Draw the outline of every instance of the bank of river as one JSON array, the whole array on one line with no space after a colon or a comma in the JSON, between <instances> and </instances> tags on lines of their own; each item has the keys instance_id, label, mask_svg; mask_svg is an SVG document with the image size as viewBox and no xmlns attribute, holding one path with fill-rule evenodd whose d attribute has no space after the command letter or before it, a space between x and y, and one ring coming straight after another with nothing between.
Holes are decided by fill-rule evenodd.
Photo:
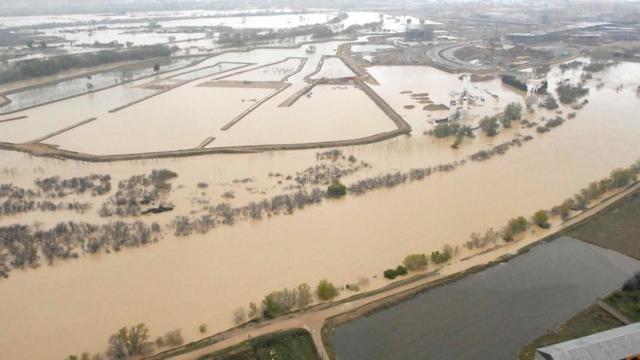
<instances>
[{"instance_id":1,"label":"bank of river","mask_svg":"<svg viewBox=\"0 0 640 360\"><path fill-rule=\"evenodd\" d=\"M409 359L422 358L426 352L429 359L515 359L519 350L529 342L556 324L563 322L608 292L618 287L636 271L640 269L640 262L620 254L590 245L567 237L536 246L524 255L453 283L433 289L392 307L337 327L331 341L337 359Z\"/></svg>"}]
</instances>

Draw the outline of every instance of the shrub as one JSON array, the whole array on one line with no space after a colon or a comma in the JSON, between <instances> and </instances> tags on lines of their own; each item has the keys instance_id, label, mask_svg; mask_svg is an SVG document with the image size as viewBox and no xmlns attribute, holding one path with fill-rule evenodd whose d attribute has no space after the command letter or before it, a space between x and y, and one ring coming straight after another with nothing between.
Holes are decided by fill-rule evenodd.
<instances>
[{"instance_id":1,"label":"shrub","mask_svg":"<svg viewBox=\"0 0 640 360\"><path fill-rule=\"evenodd\" d=\"M498 122L498 118L494 116L493 117L489 117L485 116L481 121L480 119L479 126L480 128L486 135L491 137L497 135L499 126Z\"/></svg>"},{"instance_id":2,"label":"shrub","mask_svg":"<svg viewBox=\"0 0 640 360\"><path fill-rule=\"evenodd\" d=\"M406 270L408 269L401 265L399 265L396 269L395 271L398 276L402 276L407 275L408 271Z\"/></svg>"},{"instance_id":3,"label":"shrub","mask_svg":"<svg viewBox=\"0 0 640 360\"><path fill-rule=\"evenodd\" d=\"M233 320L236 325L243 324L246 320L246 312L244 308L242 307L238 307L240 308L235 309L233 315ZM206 332L206 327L205 330Z\"/></svg>"},{"instance_id":4,"label":"shrub","mask_svg":"<svg viewBox=\"0 0 640 360\"><path fill-rule=\"evenodd\" d=\"M181 333L181 329L175 329L165 334L164 340L167 346L178 346L183 344L184 343L184 339Z\"/></svg>"},{"instance_id":5,"label":"shrub","mask_svg":"<svg viewBox=\"0 0 640 360\"><path fill-rule=\"evenodd\" d=\"M204 323L199 326L199 332L202 333L206 333L208 330L208 328L207 324Z\"/></svg>"},{"instance_id":6,"label":"shrub","mask_svg":"<svg viewBox=\"0 0 640 360\"><path fill-rule=\"evenodd\" d=\"M384 277L391 280L395 279L398 275L395 269L388 269L383 272Z\"/></svg>"},{"instance_id":7,"label":"shrub","mask_svg":"<svg viewBox=\"0 0 640 360\"><path fill-rule=\"evenodd\" d=\"M328 301L333 299L338 296L338 291L336 287L330 282L326 280L321 280L317 286L316 290L316 294L319 299L324 301Z\"/></svg>"},{"instance_id":8,"label":"shrub","mask_svg":"<svg viewBox=\"0 0 640 360\"><path fill-rule=\"evenodd\" d=\"M534 214L532 219L533 223L534 223L541 228L546 229L550 227L549 221L548 223L549 217L545 210L539 210Z\"/></svg>"},{"instance_id":9,"label":"shrub","mask_svg":"<svg viewBox=\"0 0 640 360\"><path fill-rule=\"evenodd\" d=\"M338 181L334 181L333 183L328 186L327 193L329 197L336 198L346 195L347 191L347 187Z\"/></svg>"},{"instance_id":10,"label":"shrub","mask_svg":"<svg viewBox=\"0 0 640 360\"><path fill-rule=\"evenodd\" d=\"M508 121L516 121L521 119L522 113L522 106L520 103L512 102L507 105L505 109L503 118Z\"/></svg>"},{"instance_id":11,"label":"shrub","mask_svg":"<svg viewBox=\"0 0 640 360\"><path fill-rule=\"evenodd\" d=\"M451 259L452 255L452 253L445 251L435 251L431 253L431 261L436 264L442 264L447 262Z\"/></svg>"},{"instance_id":12,"label":"shrub","mask_svg":"<svg viewBox=\"0 0 640 360\"><path fill-rule=\"evenodd\" d=\"M506 241L512 241L515 235L523 232L527 230L528 225L528 221L523 217L518 217L510 220L508 224L503 231L503 239Z\"/></svg>"},{"instance_id":13,"label":"shrub","mask_svg":"<svg viewBox=\"0 0 640 360\"><path fill-rule=\"evenodd\" d=\"M613 170L610 176L611 181L611 185L616 188L621 188L625 187L629 185L637 180L637 175L630 169L617 169Z\"/></svg>"},{"instance_id":14,"label":"shrub","mask_svg":"<svg viewBox=\"0 0 640 360\"><path fill-rule=\"evenodd\" d=\"M417 271L422 270L426 268L428 264L427 258L425 254L411 254L404 258L403 264L406 268L411 271Z\"/></svg>"}]
</instances>

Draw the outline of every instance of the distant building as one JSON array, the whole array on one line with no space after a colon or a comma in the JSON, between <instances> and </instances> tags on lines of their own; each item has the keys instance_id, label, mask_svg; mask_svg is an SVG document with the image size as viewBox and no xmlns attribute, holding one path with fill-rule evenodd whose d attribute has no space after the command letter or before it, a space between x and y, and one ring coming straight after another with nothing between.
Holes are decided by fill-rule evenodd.
<instances>
[{"instance_id":1,"label":"distant building","mask_svg":"<svg viewBox=\"0 0 640 360\"><path fill-rule=\"evenodd\" d=\"M507 40L517 44L531 44L555 40L559 37L554 33L545 32L543 33L516 33L506 34L505 37Z\"/></svg>"},{"instance_id":2,"label":"distant building","mask_svg":"<svg viewBox=\"0 0 640 360\"><path fill-rule=\"evenodd\" d=\"M432 41L434 37L434 30L432 25L419 25L417 26L412 26L407 28L406 33L406 41Z\"/></svg>"},{"instance_id":3,"label":"distant building","mask_svg":"<svg viewBox=\"0 0 640 360\"><path fill-rule=\"evenodd\" d=\"M535 360L624 360L640 360L640 323L636 323L581 338L542 348L537 349L535 356Z\"/></svg>"}]
</instances>

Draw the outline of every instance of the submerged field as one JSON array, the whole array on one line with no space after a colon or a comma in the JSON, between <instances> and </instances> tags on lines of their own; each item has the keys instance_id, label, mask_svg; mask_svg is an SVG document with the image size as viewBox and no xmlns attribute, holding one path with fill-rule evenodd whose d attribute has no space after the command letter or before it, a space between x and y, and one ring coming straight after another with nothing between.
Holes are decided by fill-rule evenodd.
<instances>
[{"instance_id":1,"label":"submerged field","mask_svg":"<svg viewBox=\"0 0 640 360\"><path fill-rule=\"evenodd\" d=\"M491 138L476 130L474 138L464 138L458 149L451 148L454 139L425 135L448 111L423 109L431 103L448 105L465 90L477 99L463 114L461 122L475 128L483 116L499 113L513 100L524 105L524 95L497 80L475 83L429 67L378 66L367 69L380 85L369 85L413 130L412 134L366 145L341 147L338 153L318 149L228 154L181 158L95 163L35 157L16 152L2 151L0 158L0 183L37 191L36 180L57 175L65 179L93 174L110 175L112 189L104 194L73 193L62 197L35 197L33 201L72 202L88 205L82 212L63 206L57 210L37 209L0 216L0 228L20 223L47 230L62 221L84 221L92 224L129 223L159 224L158 242L88 253L81 244L71 249L79 258L40 260L37 268L14 269L0 284L0 305L10 326L0 328L0 349L10 358L64 357L71 353L104 351L109 336L122 326L146 322L154 337L180 327L187 342L204 336L197 327L206 322L210 334L232 327L234 309L260 300L273 290L329 279L341 287L366 277L369 290L386 284L381 271L397 264L409 253L436 251L448 244L461 250L454 262L483 250L463 248L471 233L503 226L510 218L550 208L616 168L629 166L639 158L640 124L628 115L636 110L638 78L627 75L640 72L640 64L621 63L600 73L604 86L596 90L596 80L590 82L589 104L578 110L561 104L562 117L575 110L577 117L542 135L518 122ZM5 116L0 116L0 141L15 143L32 141L91 118L98 118L43 140L48 145L101 155L239 145L289 144L351 139L396 129L389 117L356 84L319 84L288 107L279 106L308 85L304 78L316 71L323 55L334 55L342 41L317 42L315 54L305 49L262 49L218 55L190 68L195 72L176 71ZM177 174L162 201L144 207L166 212L101 216L100 210L133 175L150 175L154 169L167 169ZM321 194L336 177L350 189L346 198L335 200L324 197L299 199L295 194ZM528 135L532 138L482 161L472 160L470 155ZM190 223L207 216L216 220L186 234L177 231L177 219L184 216ZM175 85L173 80L188 82L124 109L108 112L130 102ZM562 73L555 67L550 75L551 82L580 78L580 70ZM557 113L536 107L535 113L523 112L525 118L535 122ZM226 130L221 129L268 96L273 95ZM264 211L258 218L253 211L266 202L277 210ZM352 75L329 67L328 77ZM425 169L456 163L423 177ZM524 293L520 306L539 295ZM20 120L1 122L16 115L28 116ZM274 95L284 81L292 85ZM286 58L307 58L299 72L300 62ZM241 68L217 64L252 64ZM554 288L545 288L548 297L555 296ZM55 343L55 347L31 345Z\"/></svg>"}]
</instances>

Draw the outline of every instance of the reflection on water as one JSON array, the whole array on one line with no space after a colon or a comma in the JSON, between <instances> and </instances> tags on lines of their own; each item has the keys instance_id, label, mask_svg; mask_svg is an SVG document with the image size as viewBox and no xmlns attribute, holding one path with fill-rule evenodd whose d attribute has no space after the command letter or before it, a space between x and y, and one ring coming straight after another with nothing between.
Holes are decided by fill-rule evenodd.
<instances>
[{"instance_id":1,"label":"reflection on water","mask_svg":"<svg viewBox=\"0 0 640 360\"><path fill-rule=\"evenodd\" d=\"M337 359L417 359L428 353L428 359L481 359L514 360L522 347L555 325L563 322L607 293L617 288L640 268L640 261L569 238L562 238L539 246L505 264L501 264L448 285L435 288L392 307L337 327L331 340Z\"/></svg>"}]
</instances>

